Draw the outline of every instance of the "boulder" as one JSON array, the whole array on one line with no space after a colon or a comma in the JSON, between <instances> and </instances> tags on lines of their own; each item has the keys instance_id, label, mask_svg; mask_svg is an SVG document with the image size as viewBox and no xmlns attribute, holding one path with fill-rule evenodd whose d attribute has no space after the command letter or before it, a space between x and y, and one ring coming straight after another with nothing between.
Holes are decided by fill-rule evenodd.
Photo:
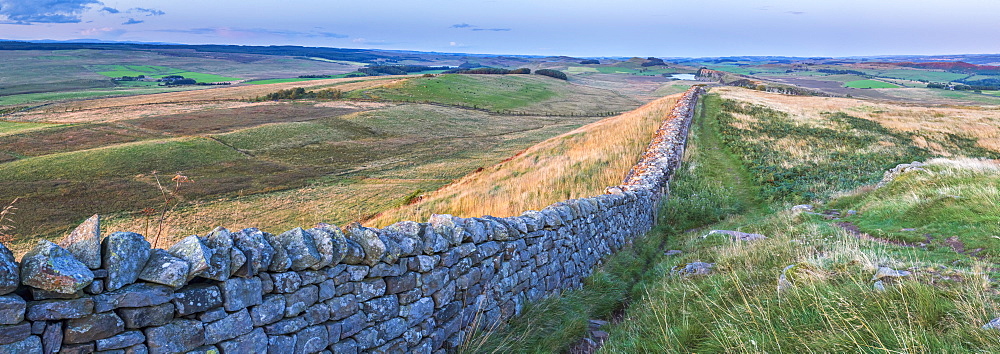
<instances>
[{"instance_id":1,"label":"boulder","mask_svg":"<svg viewBox=\"0 0 1000 354\"><path fill-rule=\"evenodd\" d=\"M233 235L234 246L244 254L246 261L242 266L235 269L234 275L245 277L256 275L259 271L266 271L270 265L275 252L274 248L267 241L264 233L255 228L247 228L238 232Z\"/></svg>"},{"instance_id":2,"label":"boulder","mask_svg":"<svg viewBox=\"0 0 1000 354\"><path fill-rule=\"evenodd\" d=\"M890 279L908 276L912 273L904 270L895 270L889 267L879 267L876 273L871 280L880 280L886 278Z\"/></svg>"},{"instance_id":3,"label":"boulder","mask_svg":"<svg viewBox=\"0 0 1000 354\"><path fill-rule=\"evenodd\" d=\"M319 252L316 242L312 234L300 228L296 228L278 235L277 239L286 252L291 262L291 269L297 271L306 269L323 261L323 257Z\"/></svg>"},{"instance_id":4,"label":"boulder","mask_svg":"<svg viewBox=\"0 0 1000 354\"><path fill-rule=\"evenodd\" d=\"M100 226L100 217L95 214L81 224L68 235L60 241L60 245L68 250L75 258L83 263L91 269L97 269L101 267L102 258L101 253Z\"/></svg>"},{"instance_id":5,"label":"boulder","mask_svg":"<svg viewBox=\"0 0 1000 354\"><path fill-rule=\"evenodd\" d=\"M676 274L684 276L695 275L702 275L709 274L712 270L715 264L714 263L698 262L689 263L672 267L670 273Z\"/></svg>"},{"instance_id":6,"label":"boulder","mask_svg":"<svg viewBox=\"0 0 1000 354\"><path fill-rule=\"evenodd\" d=\"M357 243L364 250L364 257L363 264L372 266L379 262L386 254L386 244L379 238L377 233L373 230L362 226L359 223L355 222L348 225L346 232L347 238Z\"/></svg>"},{"instance_id":7,"label":"boulder","mask_svg":"<svg viewBox=\"0 0 1000 354\"><path fill-rule=\"evenodd\" d=\"M74 294L81 290L93 281L94 273L84 264L74 258L68 251L49 241L40 240L37 245L22 258L20 270L21 282L26 285L43 290L64 294Z\"/></svg>"},{"instance_id":8,"label":"boulder","mask_svg":"<svg viewBox=\"0 0 1000 354\"><path fill-rule=\"evenodd\" d=\"M150 243L146 241L142 235L130 232L115 232L103 240L102 247L103 268L108 271L108 276L105 282L105 289L111 291L119 289L135 282L149 257L150 251Z\"/></svg>"},{"instance_id":9,"label":"boulder","mask_svg":"<svg viewBox=\"0 0 1000 354\"><path fill-rule=\"evenodd\" d=\"M177 288L182 286L187 282L190 266L188 262L182 259L172 255L167 251L160 249L153 249L146 264L139 274L139 279L154 283L165 285Z\"/></svg>"}]
</instances>

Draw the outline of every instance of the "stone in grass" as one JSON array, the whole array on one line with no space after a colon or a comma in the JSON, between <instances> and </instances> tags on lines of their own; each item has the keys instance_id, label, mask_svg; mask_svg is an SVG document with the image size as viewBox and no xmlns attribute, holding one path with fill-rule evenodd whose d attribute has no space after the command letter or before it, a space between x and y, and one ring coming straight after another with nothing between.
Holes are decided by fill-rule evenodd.
<instances>
[{"instance_id":1,"label":"stone in grass","mask_svg":"<svg viewBox=\"0 0 1000 354\"><path fill-rule=\"evenodd\" d=\"M980 327L983 329L989 329L1000 330L1000 318L996 318Z\"/></svg>"},{"instance_id":2,"label":"stone in grass","mask_svg":"<svg viewBox=\"0 0 1000 354\"><path fill-rule=\"evenodd\" d=\"M68 235L60 241L60 245L68 250L75 258L83 263L91 269L97 269L101 267L102 258L101 253L100 226L100 217L95 214L81 224Z\"/></svg>"},{"instance_id":3,"label":"stone in grass","mask_svg":"<svg viewBox=\"0 0 1000 354\"><path fill-rule=\"evenodd\" d=\"M113 291L135 282L150 256L150 243L140 234L129 232L115 232L103 240L102 247L103 268L108 271L105 287L107 291Z\"/></svg>"},{"instance_id":4,"label":"stone in grass","mask_svg":"<svg viewBox=\"0 0 1000 354\"><path fill-rule=\"evenodd\" d=\"M759 234L728 230L712 230L702 238L706 238L711 235L718 234L722 234L730 236L733 241L751 241L763 239L767 239L767 237L763 235Z\"/></svg>"},{"instance_id":5,"label":"stone in grass","mask_svg":"<svg viewBox=\"0 0 1000 354\"><path fill-rule=\"evenodd\" d=\"M73 294L79 291L92 282L94 278L93 272L85 265L73 257L68 251L49 241L40 240L36 246L23 257L20 269L21 282L26 285L43 290L64 294Z\"/></svg>"},{"instance_id":6,"label":"stone in grass","mask_svg":"<svg viewBox=\"0 0 1000 354\"><path fill-rule=\"evenodd\" d=\"M176 288L182 286L186 283L190 265L184 260L172 255L167 251L160 249L155 249L151 251L149 259L139 275L139 279Z\"/></svg>"},{"instance_id":7,"label":"stone in grass","mask_svg":"<svg viewBox=\"0 0 1000 354\"><path fill-rule=\"evenodd\" d=\"M4 295L15 291L20 283L20 274L18 265L14 257L12 252L1 243L0 244L0 295Z\"/></svg>"},{"instance_id":8,"label":"stone in grass","mask_svg":"<svg viewBox=\"0 0 1000 354\"><path fill-rule=\"evenodd\" d=\"M685 264L676 266L671 269L671 273L680 275L684 276L697 275L702 275L709 274L712 270L715 264L714 263L698 262L692 262Z\"/></svg>"},{"instance_id":9,"label":"stone in grass","mask_svg":"<svg viewBox=\"0 0 1000 354\"><path fill-rule=\"evenodd\" d=\"M879 267L876 273L871 280L879 280L885 278L896 278L908 276L912 273L908 271L895 270L889 267Z\"/></svg>"}]
</instances>

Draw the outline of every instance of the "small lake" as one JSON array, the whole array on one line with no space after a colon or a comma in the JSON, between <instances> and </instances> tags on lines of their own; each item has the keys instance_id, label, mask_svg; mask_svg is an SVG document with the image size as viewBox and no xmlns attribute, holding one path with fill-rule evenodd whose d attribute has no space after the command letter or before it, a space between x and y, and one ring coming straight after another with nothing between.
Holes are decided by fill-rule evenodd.
<instances>
[{"instance_id":1,"label":"small lake","mask_svg":"<svg viewBox=\"0 0 1000 354\"><path fill-rule=\"evenodd\" d=\"M674 79L685 80L696 80L696 76L693 74L672 74L670 77Z\"/></svg>"}]
</instances>

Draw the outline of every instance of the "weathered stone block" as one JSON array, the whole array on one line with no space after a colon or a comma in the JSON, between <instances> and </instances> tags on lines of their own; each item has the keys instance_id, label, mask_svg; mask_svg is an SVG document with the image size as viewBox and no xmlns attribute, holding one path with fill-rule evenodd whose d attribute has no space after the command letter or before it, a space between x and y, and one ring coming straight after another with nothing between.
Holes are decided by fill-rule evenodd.
<instances>
[{"instance_id":1,"label":"weathered stone block","mask_svg":"<svg viewBox=\"0 0 1000 354\"><path fill-rule=\"evenodd\" d=\"M278 235L276 239L286 251L287 255L291 262L291 269L298 271L306 269L323 261L323 257L317 248L316 242L312 234L300 228L296 228Z\"/></svg>"},{"instance_id":2,"label":"weathered stone block","mask_svg":"<svg viewBox=\"0 0 1000 354\"><path fill-rule=\"evenodd\" d=\"M116 311L125 323L125 327L131 329L165 325L173 319L175 307L173 303L165 303L160 305L136 308L121 308Z\"/></svg>"},{"instance_id":3,"label":"weathered stone block","mask_svg":"<svg viewBox=\"0 0 1000 354\"><path fill-rule=\"evenodd\" d=\"M303 316L303 317L307 322L308 324L313 325L319 324L327 321L330 319L331 313L329 306L323 303L317 303L307 308Z\"/></svg>"},{"instance_id":4,"label":"weathered stone block","mask_svg":"<svg viewBox=\"0 0 1000 354\"><path fill-rule=\"evenodd\" d=\"M357 294L357 298L360 303L379 296L385 295L386 285L384 280L380 278L376 278L360 282Z\"/></svg>"},{"instance_id":5,"label":"weathered stone block","mask_svg":"<svg viewBox=\"0 0 1000 354\"><path fill-rule=\"evenodd\" d=\"M49 241L40 240L35 247L23 256L20 268L20 276L22 284L43 290L64 294L74 294L81 290L94 279L94 274L88 267L73 257L68 251Z\"/></svg>"},{"instance_id":6,"label":"weathered stone block","mask_svg":"<svg viewBox=\"0 0 1000 354\"><path fill-rule=\"evenodd\" d=\"M94 312L94 301L89 298L80 298L82 299L64 300L49 300L30 302L27 309L26 318L31 321L48 320L58 320L83 317Z\"/></svg>"},{"instance_id":7,"label":"weathered stone block","mask_svg":"<svg viewBox=\"0 0 1000 354\"><path fill-rule=\"evenodd\" d=\"M266 239L264 233L255 228L248 228L233 234L234 247L238 249L244 254L246 261L242 266L235 269L235 275L245 277L253 276L262 271L266 271L270 265L275 252L274 248Z\"/></svg>"},{"instance_id":8,"label":"weathered stone block","mask_svg":"<svg viewBox=\"0 0 1000 354\"><path fill-rule=\"evenodd\" d=\"M251 319L249 313L245 308L233 313L218 321L204 325L205 335L205 342L210 345L218 343L222 341L229 340L248 333L253 329Z\"/></svg>"},{"instance_id":9,"label":"weathered stone block","mask_svg":"<svg viewBox=\"0 0 1000 354\"><path fill-rule=\"evenodd\" d=\"M397 297L393 295L389 295L377 298L361 303L361 309L367 316L367 320L370 322L382 321L399 315L399 306Z\"/></svg>"},{"instance_id":10,"label":"weathered stone block","mask_svg":"<svg viewBox=\"0 0 1000 354\"><path fill-rule=\"evenodd\" d=\"M169 302L174 292L172 288L165 285L146 283L132 284L118 290L98 295L93 297L95 304L95 312L106 312L121 307L142 307L158 305Z\"/></svg>"},{"instance_id":11,"label":"weathered stone block","mask_svg":"<svg viewBox=\"0 0 1000 354\"><path fill-rule=\"evenodd\" d=\"M308 324L302 317L295 317L293 318L287 318L272 324L264 326L265 333L269 335L275 335L294 334L307 326Z\"/></svg>"},{"instance_id":12,"label":"weathered stone block","mask_svg":"<svg viewBox=\"0 0 1000 354\"><path fill-rule=\"evenodd\" d=\"M110 291L116 290L135 282L148 259L150 254L150 244L140 234L129 232L115 232L104 239L102 243L102 253L103 269L108 270L108 276L105 282L105 288Z\"/></svg>"},{"instance_id":13,"label":"weathered stone block","mask_svg":"<svg viewBox=\"0 0 1000 354\"><path fill-rule=\"evenodd\" d=\"M372 266L379 262L386 254L386 244L379 238L377 233L373 229L362 227L359 223L355 222L346 226L346 238L357 243L362 249L364 253L364 258L363 263L367 265Z\"/></svg>"},{"instance_id":14,"label":"weathered stone block","mask_svg":"<svg viewBox=\"0 0 1000 354\"><path fill-rule=\"evenodd\" d=\"M295 349L295 353L313 353L321 351L329 345L328 332L325 326L319 325L308 327L298 332L296 336L297 338Z\"/></svg>"},{"instance_id":15,"label":"weathered stone block","mask_svg":"<svg viewBox=\"0 0 1000 354\"><path fill-rule=\"evenodd\" d=\"M281 273L277 273L269 274L273 283L274 292L281 293L291 293L297 291L302 285L302 280L299 274L295 272L285 272Z\"/></svg>"},{"instance_id":16,"label":"weathered stone block","mask_svg":"<svg viewBox=\"0 0 1000 354\"><path fill-rule=\"evenodd\" d=\"M175 288L183 286L186 283L190 266L188 262L182 259L172 255L167 251L160 249L151 250L149 259L139 275L139 279L154 283L170 286Z\"/></svg>"},{"instance_id":17,"label":"weathered stone block","mask_svg":"<svg viewBox=\"0 0 1000 354\"><path fill-rule=\"evenodd\" d=\"M19 296L15 295L7 295L5 296L0 296L0 325L7 325L16 324L23 321L25 315L27 302Z\"/></svg>"},{"instance_id":18,"label":"weathered stone block","mask_svg":"<svg viewBox=\"0 0 1000 354\"><path fill-rule=\"evenodd\" d=\"M401 312L406 318L408 326L414 326L431 317L433 313L435 306L433 299L428 297L424 297L403 308Z\"/></svg>"},{"instance_id":19,"label":"weathered stone block","mask_svg":"<svg viewBox=\"0 0 1000 354\"><path fill-rule=\"evenodd\" d=\"M318 287L314 285L310 285L302 288L291 294L286 294L285 297L286 308L285 313L285 317L290 317L297 316L310 306L316 303L318 296Z\"/></svg>"},{"instance_id":20,"label":"weathered stone block","mask_svg":"<svg viewBox=\"0 0 1000 354\"><path fill-rule=\"evenodd\" d=\"M294 353L295 348L296 344L296 338L294 335L290 336L272 335L268 335L268 342L269 344L267 354L279 354Z\"/></svg>"},{"instance_id":21,"label":"weathered stone block","mask_svg":"<svg viewBox=\"0 0 1000 354\"><path fill-rule=\"evenodd\" d=\"M42 345L38 336L29 336L20 341L7 344L0 345L0 353L42 353Z\"/></svg>"},{"instance_id":22,"label":"weathered stone block","mask_svg":"<svg viewBox=\"0 0 1000 354\"><path fill-rule=\"evenodd\" d=\"M31 322L19 322L21 323L10 325L0 325L0 344L7 344L19 342L31 335Z\"/></svg>"},{"instance_id":23,"label":"weathered stone block","mask_svg":"<svg viewBox=\"0 0 1000 354\"><path fill-rule=\"evenodd\" d=\"M356 341L352 339L347 339L336 343L332 347L333 352L339 354L355 354L359 353L359 350Z\"/></svg>"},{"instance_id":24,"label":"weathered stone block","mask_svg":"<svg viewBox=\"0 0 1000 354\"><path fill-rule=\"evenodd\" d=\"M204 326L200 321L183 319L176 319L171 322L163 326L146 328L144 332L148 349L151 354L170 353L186 352L194 349L204 344L205 338Z\"/></svg>"},{"instance_id":25,"label":"weathered stone block","mask_svg":"<svg viewBox=\"0 0 1000 354\"><path fill-rule=\"evenodd\" d=\"M250 332L231 340L219 343L218 346L222 353L223 354L263 353L268 352L268 338L263 329L261 328L256 328Z\"/></svg>"},{"instance_id":26,"label":"weathered stone block","mask_svg":"<svg viewBox=\"0 0 1000 354\"><path fill-rule=\"evenodd\" d=\"M358 308L356 297L352 294L348 294L343 296L331 299L325 303L330 306L331 314L331 319L335 320L339 320L355 314Z\"/></svg>"},{"instance_id":27,"label":"weathered stone block","mask_svg":"<svg viewBox=\"0 0 1000 354\"><path fill-rule=\"evenodd\" d=\"M284 295L272 294L264 297L261 304L250 308L250 313L253 325L257 327L273 323L283 318L285 310L285 299Z\"/></svg>"},{"instance_id":28,"label":"weathered stone block","mask_svg":"<svg viewBox=\"0 0 1000 354\"><path fill-rule=\"evenodd\" d=\"M259 278L234 278L225 281L222 285L222 291L223 301L226 311L233 312L254 305L260 304L262 300L262 286Z\"/></svg>"},{"instance_id":29,"label":"weathered stone block","mask_svg":"<svg viewBox=\"0 0 1000 354\"><path fill-rule=\"evenodd\" d=\"M108 338L124 331L124 321L114 313L99 313L66 321L64 333L64 343L71 344L85 343L100 339Z\"/></svg>"},{"instance_id":30,"label":"weathered stone block","mask_svg":"<svg viewBox=\"0 0 1000 354\"><path fill-rule=\"evenodd\" d=\"M367 322L364 314L360 313L356 313L350 316L339 322L341 329L341 339L353 336L359 332L364 329Z\"/></svg>"},{"instance_id":31,"label":"weathered stone block","mask_svg":"<svg viewBox=\"0 0 1000 354\"><path fill-rule=\"evenodd\" d=\"M203 238L203 243L213 251L209 259L209 267L201 276L208 279L223 281L227 280L232 273L231 267L232 263L231 254L231 250L233 247L233 242L231 234L227 229L221 227L217 227Z\"/></svg>"},{"instance_id":32,"label":"weathered stone block","mask_svg":"<svg viewBox=\"0 0 1000 354\"><path fill-rule=\"evenodd\" d=\"M193 284L179 290L174 294L173 301L178 315L183 316L194 313L205 311L222 305L222 301L221 292L217 286L209 284Z\"/></svg>"},{"instance_id":33,"label":"weathered stone block","mask_svg":"<svg viewBox=\"0 0 1000 354\"><path fill-rule=\"evenodd\" d=\"M183 239L170 247L167 251L172 255L182 259L188 263L189 268L186 280L190 280L205 273L209 269L211 258L213 254L213 250L204 243L201 238L196 235L192 235Z\"/></svg>"},{"instance_id":34,"label":"weathered stone block","mask_svg":"<svg viewBox=\"0 0 1000 354\"><path fill-rule=\"evenodd\" d=\"M415 289L417 285L417 273L410 272L402 275L403 276L389 277L385 278L386 286L386 294L395 294Z\"/></svg>"},{"instance_id":35,"label":"weathered stone block","mask_svg":"<svg viewBox=\"0 0 1000 354\"><path fill-rule=\"evenodd\" d=\"M215 322L224 318L229 315L224 308L217 308L210 310L206 311L198 315L198 319L202 322L205 323Z\"/></svg>"},{"instance_id":36,"label":"weathered stone block","mask_svg":"<svg viewBox=\"0 0 1000 354\"><path fill-rule=\"evenodd\" d=\"M63 322L53 322L47 326L42 334L42 345L44 353L52 353L59 352L62 347L63 341Z\"/></svg>"},{"instance_id":37,"label":"weathered stone block","mask_svg":"<svg viewBox=\"0 0 1000 354\"><path fill-rule=\"evenodd\" d=\"M135 330L133 331L129 331L104 339L100 339L96 341L96 349L99 351L103 351L117 349L122 349L146 342L145 341L145 335L140 331Z\"/></svg>"},{"instance_id":38,"label":"weathered stone block","mask_svg":"<svg viewBox=\"0 0 1000 354\"><path fill-rule=\"evenodd\" d=\"M78 226L68 235L61 240L59 245L65 248L78 260L91 269L97 269L101 267L100 223L100 217L95 214Z\"/></svg>"}]
</instances>

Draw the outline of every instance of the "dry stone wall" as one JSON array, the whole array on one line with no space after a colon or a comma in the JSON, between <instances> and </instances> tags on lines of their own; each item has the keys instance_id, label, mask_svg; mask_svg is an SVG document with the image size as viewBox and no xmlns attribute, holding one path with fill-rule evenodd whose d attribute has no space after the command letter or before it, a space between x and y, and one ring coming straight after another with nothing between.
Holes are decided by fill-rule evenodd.
<instances>
[{"instance_id":1,"label":"dry stone wall","mask_svg":"<svg viewBox=\"0 0 1000 354\"><path fill-rule=\"evenodd\" d=\"M0 244L0 353L314 353L399 352L432 353L457 349L473 329L492 327L518 314L525 304L578 286L602 259L653 227L659 202L665 194L669 177L680 161L693 108L703 88L690 89L666 119L647 150L620 186L609 187L604 195L564 201L514 217L463 218L435 214L425 223L403 221L378 230L355 223L342 228L324 224L308 229L298 228L276 235L251 228L233 232L219 227L205 236L190 236L166 249L153 249L141 234L120 231L102 238L98 216L90 218L58 244L42 240L17 263L8 249Z\"/></svg>"}]
</instances>

